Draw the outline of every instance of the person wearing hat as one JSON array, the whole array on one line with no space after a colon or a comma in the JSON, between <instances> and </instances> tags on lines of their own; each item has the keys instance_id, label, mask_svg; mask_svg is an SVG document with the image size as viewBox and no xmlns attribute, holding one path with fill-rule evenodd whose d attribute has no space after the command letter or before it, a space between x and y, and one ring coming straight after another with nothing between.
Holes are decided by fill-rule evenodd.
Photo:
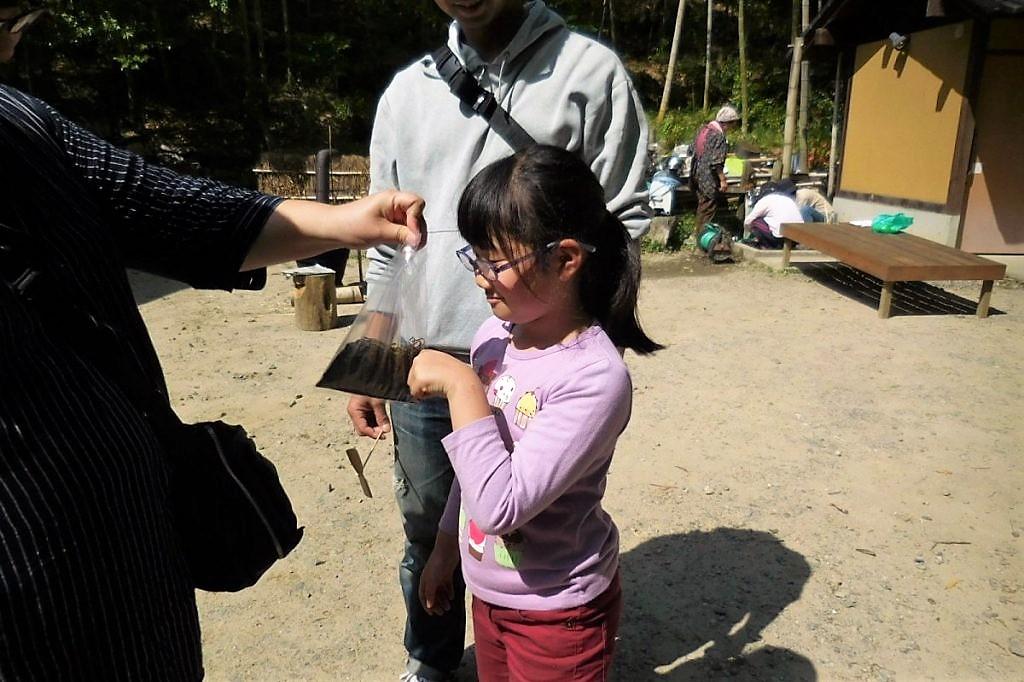
<instances>
[{"instance_id":1,"label":"person wearing hat","mask_svg":"<svg viewBox=\"0 0 1024 682\"><path fill-rule=\"evenodd\" d=\"M733 106L726 105L719 109L714 120L702 126L695 137L693 145L694 155L691 176L691 187L696 195L697 201L695 235L700 235L705 224L711 222L715 214L719 194L727 189L727 182L724 170L725 159L727 151L727 133L735 128L741 117Z\"/></svg>"}]
</instances>

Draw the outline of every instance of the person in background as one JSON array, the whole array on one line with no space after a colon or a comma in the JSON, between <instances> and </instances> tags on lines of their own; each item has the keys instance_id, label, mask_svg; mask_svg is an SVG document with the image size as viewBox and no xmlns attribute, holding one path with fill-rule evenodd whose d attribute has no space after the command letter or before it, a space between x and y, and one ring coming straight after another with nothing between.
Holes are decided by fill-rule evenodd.
<instances>
[{"instance_id":1,"label":"person in background","mask_svg":"<svg viewBox=\"0 0 1024 682\"><path fill-rule=\"evenodd\" d=\"M801 223L805 221L795 200L796 188L792 180L784 179L774 184L769 191L760 198L746 215L744 225L749 232L749 241L760 248L777 249L784 245L780 226L784 223Z\"/></svg>"},{"instance_id":2,"label":"person in background","mask_svg":"<svg viewBox=\"0 0 1024 682\"><path fill-rule=\"evenodd\" d=\"M645 174L647 162L647 123L636 92L619 58L606 46L574 32L540 0L434 0L452 20L446 43L466 71L481 84L535 141L568 149L590 168L600 181L607 210L624 222L635 239L649 228ZM466 245L456 228L456 209L463 190L479 169L516 151L508 142L453 94L428 54L397 73L379 101L370 146L372 192L390 188L413 191L425 198L431 246L419 255L429 286L429 304L425 312L427 343L449 349L467 361L473 335L490 312L471 279L460 273L451 253ZM453 608L441 615L428 615L418 598L420 575L433 547L454 474L441 440L453 429L447 401L441 398L412 403L392 402L390 421L382 400L353 396L347 409L358 434L375 438L394 424L396 500L403 525L405 546L398 573L406 608L405 645L407 656L403 680L445 680L458 668L465 649L464 589L460 574L456 576ZM393 250L382 248L372 251L368 278L371 289L386 278Z\"/></svg>"},{"instance_id":3,"label":"person in background","mask_svg":"<svg viewBox=\"0 0 1024 682\"><path fill-rule=\"evenodd\" d=\"M726 105L719 109L714 119L700 128L694 139L691 178L691 187L696 195L697 202L695 228L695 244L699 241L699 237L706 223L712 222L717 209L718 196L727 190L727 182L724 167L728 147L727 134L734 129L740 120L740 116L734 107Z\"/></svg>"},{"instance_id":4,"label":"person in background","mask_svg":"<svg viewBox=\"0 0 1024 682\"><path fill-rule=\"evenodd\" d=\"M810 223L818 222L827 223L836 223L836 213L831 203L818 190L811 188L799 188L796 192L795 198L805 222Z\"/></svg>"},{"instance_id":5,"label":"person in background","mask_svg":"<svg viewBox=\"0 0 1024 682\"><path fill-rule=\"evenodd\" d=\"M443 442L456 474L432 552L421 577L419 597L427 613L443 613L454 606L453 574L460 570L473 595L473 627L479 680L607 681L622 607L617 528L601 504L617 439L628 425L632 403L631 379L619 348L649 355L663 347L647 337L636 316L641 262L624 225L606 210L602 187L584 162L561 148L537 145L485 167L469 184L458 207L458 228L469 245L455 253L474 277L493 313L474 335L471 366L438 351L425 350L416 357L408 378L413 397L444 396L449 402L454 430Z\"/></svg>"},{"instance_id":6,"label":"person in background","mask_svg":"<svg viewBox=\"0 0 1024 682\"><path fill-rule=\"evenodd\" d=\"M49 104L0 84L0 401L0 680L199 680L204 676L196 597L169 506L169 455L149 408L171 409L161 366L130 289L126 266L168 276L200 288L260 288L266 277L265 266L344 246L360 248L381 242L419 244L423 201L412 194L390 191L343 206L285 200L171 172L115 147L61 116ZM22 7L0 6L0 59L9 60L31 19ZM132 385L151 387L150 404L140 405L112 366L132 375Z\"/></svg>"}]
</instances>

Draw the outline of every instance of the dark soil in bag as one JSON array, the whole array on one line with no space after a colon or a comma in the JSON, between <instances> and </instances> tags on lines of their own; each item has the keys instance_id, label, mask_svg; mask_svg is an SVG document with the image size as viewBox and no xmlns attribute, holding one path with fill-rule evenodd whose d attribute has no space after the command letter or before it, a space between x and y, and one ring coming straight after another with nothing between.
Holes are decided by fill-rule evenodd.
<instances>
[{"instance_id":1,"label":"dark soil in bag","mask_svg":"<svg viewBox=\"0 0 1024 682\"><path fill-rule=\"evenodd\" d=\"M422 348L422 344L387 344L375 339L363 338L344 345L327 368L317 386L388 400L412 402L407 382L413 361Z\"/></svg>"}]
</instances>

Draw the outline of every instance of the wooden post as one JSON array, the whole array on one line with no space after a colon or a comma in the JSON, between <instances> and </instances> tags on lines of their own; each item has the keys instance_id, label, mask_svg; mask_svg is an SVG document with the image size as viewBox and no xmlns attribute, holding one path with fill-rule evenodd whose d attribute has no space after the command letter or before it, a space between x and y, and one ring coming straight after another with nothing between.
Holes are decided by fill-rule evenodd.
<instances>
[{"instance_id":1,"label":"wooden post","mask_svg":"<svg viewBox=\"0 0 1024 682\"><path fill-rule=\"evenodd\" d=\"M789 267L792 248L794 243L792 239L784 238L784 244L782 260L782 268L785 269Z\"/></svg>"},{"instance_id":2,"label":"wooden post","mask_svg":"<svg viewBox=\"0 0 1024 682\"><path fill-rule=\"evenodd\" d=\"M782 177L789 177L792 172L792 160L797 121L798 99L800 75L800 65L802 61L802 38L794 35L793 54L791 64L786 104L786 115L784 129L782 169Z\"/></svg>"},{"instance_id":3,"label":"wooden post","mask_svg":"<svg viewBox=\"0 0 1024 682\"><path fill-rule=\"evenodd\" d=\"M321 274L297 274L292 278L296 288L294 301L295 305L295 319L297 328L308 331L321 331L333 328L336 317L336 291L334 279L336 273L332 271Z\"/></svg>"},{"instance_id":4,"label":"wooden post","mask_svg":"<svg viewBox=\"0 0 1024 682\"><path fill-rule=\"evenodd\" d=\"M993 289L993 280L984 280L982 283L981 293L976 313L978 318L984 318L988 316L992 289Z\"/></svg>"},{"instance_id":5,"label":"wooden post","mask_svg":"<svg viewBox=\"0 0 1024 682\"><path fill-rule=\"evenodd\" d=\"M840 109L842 101L841 96L843 85L842 78L844 66L844 51L839 51L837 58L834 91L828 172L827 189L826 195L829 201L833 201L835 196L837 175L839 130L841 119L841 113Z\"/></svg>"},{"instance_id":6,"label":"wooden post","mask_svg":"<svg viewBox=\"0 0 1024 682\"><path fill-rule=\"evenodd\" d=\"M883 282L878 313L879 318L886 319L890 317L894 282Z\"/></svg>"}]
</instances>

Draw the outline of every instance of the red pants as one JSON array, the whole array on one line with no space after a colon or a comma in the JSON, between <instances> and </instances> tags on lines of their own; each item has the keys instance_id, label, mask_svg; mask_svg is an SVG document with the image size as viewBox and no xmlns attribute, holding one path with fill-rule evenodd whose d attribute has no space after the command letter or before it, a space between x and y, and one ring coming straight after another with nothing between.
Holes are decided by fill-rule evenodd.
<instances>
[{"instance_id":1,"label":"red pants","mask_svg":"<svg viewBox=\"0 0 1024 682\"><path fill-rule=\"evenodd\" d=\"M480 682L531 682L606 681L610 675L611 662L622 609L622 592L618 572L608 589L592 601L582 606L556 611L527 611L494 606L474 597L472 607L477 669Z\"/></svg>"}]
</instances>

